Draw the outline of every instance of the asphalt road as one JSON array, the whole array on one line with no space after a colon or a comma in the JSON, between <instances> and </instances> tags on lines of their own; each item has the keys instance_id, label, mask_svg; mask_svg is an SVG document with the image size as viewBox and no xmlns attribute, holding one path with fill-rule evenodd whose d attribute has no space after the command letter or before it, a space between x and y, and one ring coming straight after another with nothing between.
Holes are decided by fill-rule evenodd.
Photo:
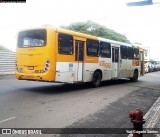
<instances>
[{"instance_id":1,"label":"asphalt road","mask_svg":"<svg viewBox=\"0 0 160 137\"><path fill-rule=\"evenodd\" d=\"M89 127L96 128L118 128L133 127L128 116L128 112L136 108L140 108L143 112L145 114L160 95L160 72L155 72L147 74L143 77L139 78L138 82L133 82L133 83L128 80L107 81L102 83L102 86L98 88L92 88L87 84L69 85L50 83L41 82L25 81L21 81L17 80L12 76L6 76L4 77L0 76L0 128L52 128L75 127L79 128L80 127L85 128Z\"/></svg>"}]
</instances>

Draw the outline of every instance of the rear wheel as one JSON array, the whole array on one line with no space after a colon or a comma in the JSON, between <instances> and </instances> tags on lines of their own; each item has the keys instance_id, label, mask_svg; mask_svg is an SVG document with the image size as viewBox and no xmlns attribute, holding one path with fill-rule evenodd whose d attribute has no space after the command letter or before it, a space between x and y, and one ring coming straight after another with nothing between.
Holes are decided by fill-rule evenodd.
<instances>
[{"instance_id":1,"label":"rear wheel","mask_svg":"<svg viewBox=\"0 0 160 137\"><path fill-rule=\"evenodd\" d=\"M135 70L132 78L129 79L133 82L136 82L138 79L138 70Z\"/></svg>"},{"instance_id":2,"label":"rear wheel","mask_svg":"<svg viewBox=\"0 0 160 137\"><path fill-rule=\"evenodd\" d=\"M93 75L92 86L95 87L99 87L101 83L101 79L102 77L100 72L98 71L96 71Z\"/></svg>"}]
</instances>

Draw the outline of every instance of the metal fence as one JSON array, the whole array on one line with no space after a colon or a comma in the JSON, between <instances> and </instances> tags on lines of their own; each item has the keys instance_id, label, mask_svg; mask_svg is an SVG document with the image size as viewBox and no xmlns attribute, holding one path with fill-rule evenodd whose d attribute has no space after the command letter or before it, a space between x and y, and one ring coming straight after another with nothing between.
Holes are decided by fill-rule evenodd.
<instances>
[{"instance_id":1,"label":"metal fence","mask_svg":"<svg viewBox=\"0 0 160 137\"><path fill-rule=\"evenodd\" d=\"M14 74L15 72L15 52L7 51L0 51L0 75L7 74Z\"/></svg>"}]
</instances>

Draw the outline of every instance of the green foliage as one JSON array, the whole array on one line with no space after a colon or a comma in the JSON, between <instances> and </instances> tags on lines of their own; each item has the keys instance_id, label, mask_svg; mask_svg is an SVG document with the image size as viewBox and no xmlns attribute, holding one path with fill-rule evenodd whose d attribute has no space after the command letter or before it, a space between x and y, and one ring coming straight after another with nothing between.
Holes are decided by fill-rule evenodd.
<instances>
[{"instance_id":1,"label":"green foliage","mask_svg":"<svg viewBox=\"0 0 160 137\"><path fill-rule=\"evenodd\" d=\"M0 46L0 50L10 51L9 50L9 49L1 45Z\"/></svg>"},{"instance_id":2,"label":"green foliage","mask_svg":"<svg viewBox=\"0 0 160 137\"><path fill-rule=\"evenodd\" d=\"M130 42L125 35L119 33L113 30L109 29L104 26L98 24L91 21L86 21L88 22L81 22L73 23L68 26L61 26L61 28L62 28L75 31L78 32L79 32L92 35L95 36L96 36L109 39L118 41L127 43L131 43Z\"/></svg>"}]
</instances>

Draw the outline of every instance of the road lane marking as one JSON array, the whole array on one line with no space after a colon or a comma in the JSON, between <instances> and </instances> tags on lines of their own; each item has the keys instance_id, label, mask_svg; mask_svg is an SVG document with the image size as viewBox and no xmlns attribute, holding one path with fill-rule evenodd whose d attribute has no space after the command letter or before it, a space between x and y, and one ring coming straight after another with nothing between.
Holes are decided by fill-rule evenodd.
<instances>
[{"instance_id":1,"label":"road lane marking","mask_svg":"<svg viewBox=\"0 0 160 137\"><path fill-rule=\"evenodd\" d=\"M99 91L104 89L106 88L99 88L101 89L94 90L88 93L89 94Z\"/></svg>"},{"instance_id":2,"label":"road lane marking","mask_svg":"<svg viewBox=\"0 0 160 137\"><path fill-rule=\"evenodd\" d=\"M13 117L0 121L0 123L8 121L16 118L17 117Z\"/></svg>"}]
</instances>

